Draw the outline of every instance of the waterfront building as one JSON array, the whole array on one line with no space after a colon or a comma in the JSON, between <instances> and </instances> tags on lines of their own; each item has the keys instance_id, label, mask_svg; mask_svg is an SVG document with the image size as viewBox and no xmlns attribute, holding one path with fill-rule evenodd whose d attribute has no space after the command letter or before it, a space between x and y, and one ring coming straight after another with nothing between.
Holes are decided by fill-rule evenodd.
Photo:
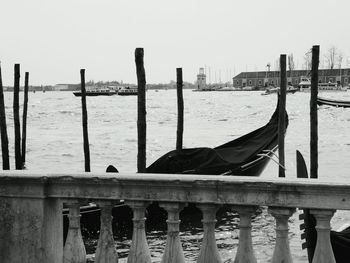
<instances>
[{"instance_id":1,"label":"waterfront building","mask_svg":"<svg viewBox=\"0 0 350 263\"><path fill-rule=\"evenodd\" d=\"M235 88L252 87L259 89L263 89L269 86L280 86L280 71L257 71L255 72L242 72L237 75L233 78L233 85ZM336 83L342 86L349 86L350 78L350 68L346 68L342 69L319 69L319 83ZM306 76L310 77L311 71L309 70L294 70L292 71L287 71L287 83L292 86L296 86L301 82L301 77Z\"/></svg>"},{"instance_id":2,"label":"waterfront building","mask_svg":"<svg viewBox=\"0 0 350 263\"><path fill-rule=\"evenodd\" d=\"M69 88L69 84L56 84L53 88L53 90L57 91L61 91L68 90Z\"/></svg>"},{"instance_id":3,"label":"waterfront building","mask_svg":"<svg viewBox=\"0 0 350 263\"><path fill-rule=\"evenodd\" d=\"M81 89L81 85L79 84L55 84L54 86L49 89L49 90L58 91L72 91L79 90Z\"/></svg>"},{"instance_id":4,"label":"waterfront building","mask_svg":"<svg viewBox=\"0 0 350 263\"><path fill-rule=\"evenodd\" d=\"M206 87L206 75L204 71L204 68L200 68L199 71L198 75L197 73L197 78L196 85L198 89L205 89Z\"/></svg>"}]
</instances>

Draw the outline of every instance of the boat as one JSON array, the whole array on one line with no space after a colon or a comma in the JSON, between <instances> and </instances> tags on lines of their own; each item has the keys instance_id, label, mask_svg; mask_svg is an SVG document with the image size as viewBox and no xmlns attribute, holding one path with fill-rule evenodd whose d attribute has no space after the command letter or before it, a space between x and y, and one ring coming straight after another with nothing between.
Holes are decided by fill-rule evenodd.
<instances>
[{"instance_id":1,"label":"boat","mask_svg":"<svg viewBox=\"0 0 350 263\"><path fill-rule=\"evenodd\" d=\"M171 151L162 156L146 168L146 173L198 174L209 175L248 176L259 176L272 158L278 147L278 126L279 104L278 102L275 110L267 124L249 133L214 148L204 147L191 148ZM97 235L99 227L98 207L91 205L81 209L81 219L82 231L88 235ZM112 211L114 222L129 232L132 228L132 210L121 203L116 207ZM147 208L147 221L149 225L160 228L160 223L166 221L167 215L165 211L159 208L158 204L154 203ZM201 213L194 206L190 206L182 211L181 215L182 221L187 221L200 226ZM118 169L112 165L108 165L106 172L111 172L118 173ZM65 234L67 233L68 221L65 217ZM286 128L288 124L288 116L286 112ZM227 208L222 208L221 213L227 211ZM165 222L163 228L166 229Z\"/></svg>"},{"instance_id":2,"label":"boat","mask_svg":"<svg viewBox=\"0 0 350 263\"><path fill-rule=\"evenodd\" d=\"M125 87L120 87L118 90L118 95L124 96L137 95L138 93L138 89L137 87L123 86Z\"/></svg>"},{"instance_id":3,"label":"boat","mask_svg":"<svg viewBox=\"0 0 350 263\"><path fill-rule=\"evenodd\" d=\"M170 151L159 158L146 168L146 173L193 174L218 175L259 176L277 149L278 143L278 127L279 101L276 108L269 121L266 125L255 130L238 138L213 148L206 147L188 148ZM112 164L106 169L111 172L118 171ZM288 124L288 116L286 112L286 128Z\"/></svg>"},{"instance_id":4,"label":"boat","mask_svg":"<svg viewBox=\"0 0 350 263\"><path fill-rule=\"evenodd\" d=\"M333 252L335 259L337 263L348 263L350 256L350 229L349 225L345 225L339 229L330 231L330 239ZM308 261L312 262L316 246L317 240L316 221L315 217L311 214L309 209L303 209L303 213L299 215L299 219L302 220L302 225L301 223L300 228L303 232L301 236L303 241L304 240L306 241L302 243L302 248L307 249ZM297 178L309 178L307 169L305 161L301 153L297 151Z\"/></svg>"},{"instance_id":5,"label":"boat","mask_svg":"<svg viewBox=\"0 0 350 263\"><path fill-rule=\"evenodd\" d=\"M318 91L347 91L347 87L344 87L338 84L333 82L323 83L319 82L321 83L318 83ZM301 77L301 80L299 84L298 83L299 90L305 92L309 92L311 89L311 82L310 78L306 77Z\"/></svg>"},{"instance_id":6,"label":"boat","mask_svg":"<svg viewBox=\"0 0 350 263\"><path fill-rule=\"evenodd\" d=\"M338 100L325 98L321 97L317 97L317 104L321 106L322 105L324 105L336 107L350 108L350 101Z\"/></svg>"},{"instance_id":7,"label":"boat","mask_svg":"<svg viewBox=\"0 0 350 263\"><path fill-rule=\"evenodd\" d=\"M267 88L264 93L260 94L262 95L266 95L275 94L279 92L280 88L281 87L269 87L271 88ZM287 93L293 94L298 91L298 88L296 88L292 86L287 86L286 93L289 94Z\"/></svg>"},{"instance_id":8,"label":"boat","mask_svg":"<svg viewBox=\"0 0 350 263\"><path fill-rule=\"evenodd\" d=\"M242 91L251 91L255 90L255 88L251 86L244 86L246 87L242 87Z\"/></svg>"},{"instance_id":9,"label":"boat","mask_svg":"<svg viewBox=\"0 0 350 263\"><path fill-rule=\"evenodd\" d=\"M216 91L242 91L242 89L241 88L231 87L223 87L221 88L220 88Z\"/></svg>"},{"instance_id":10,"label":"boat","mask_svg":"<svg viewBox=\"0 0 350 263\"><path fill-rule=\"evenodd\" d=\"M109 96L116 95L117 93L116 91L108 87L100 87L102 88L94 87L86 87L86 96ZM80 91L76 91L72 93L78 97L82 96L82 92Z\"/></svg>"},{"instance_id":11,"label":"boat","mask_svg":"<svg viewBox=\"0 0 350 263\"><path fill-rule=\"evenodd\" d=\"M217 91L221 88L219 88L215 86L206 86L204 87L198 87L198 88L191 91L195 92L204 92L213 91Z\"/></svg>"},{"instance_id":12,"label":"boat","mask_svg":"<svg viewBox=\"0 0 350 263\"><path fill-rule=\"evenodd\" d=\"M214 148L203 147L175 150L168 152L146 168L147 173L193 174L222 175L258 176L259 176L271 158L272 154L277 150L278 140L278 112L279 108L278 105L270 120L266 125L243 136ZM286 122L288 124L288 117Z\"/></svg>"},{"instance_id":13,"label":"boat","mask_svg":"<svg viewBox=\"0 0 350 263\"><path fill-rule=\"evenodd\" d=\"M234 87L221 87L223 86L218 87L214 86L207 86L209 87L195 89L191 91L198 92L215 91L236 91L241 90L243 89L239 89Z\"/></svg>"}]
</instances>

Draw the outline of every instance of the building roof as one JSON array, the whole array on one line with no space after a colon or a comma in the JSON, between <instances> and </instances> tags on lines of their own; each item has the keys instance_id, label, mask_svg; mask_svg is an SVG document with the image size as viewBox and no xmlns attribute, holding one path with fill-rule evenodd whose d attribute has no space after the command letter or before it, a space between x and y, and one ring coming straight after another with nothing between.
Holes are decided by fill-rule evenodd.
<instances>
[{"instance_id":1,"label":"building roof","mask_svg":"<svg viewBox=\"0 0 350 263\"><path fill-rule=\"evenodd\" d=\"M280 71L256 71L252 72L242 72L235 76L233 79L252 78L278 78L280 73ZM319 69L319 75L322 76L324 75L329 76L339 76L340 74L340 69ZM310 70L293 70L292 73L292 77L306 76L310 74ZM350 75L350 68L344 68L342 69L341 70L341 75ZM290 71L287 70L287 77L290 77Z\"/></svg>"}]
</instances>

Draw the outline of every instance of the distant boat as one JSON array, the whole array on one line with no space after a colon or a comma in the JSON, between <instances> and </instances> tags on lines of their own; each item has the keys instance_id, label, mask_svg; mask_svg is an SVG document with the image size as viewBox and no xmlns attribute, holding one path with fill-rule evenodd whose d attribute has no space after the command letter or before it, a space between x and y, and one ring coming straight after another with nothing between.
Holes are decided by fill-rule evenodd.
<instances>
[{"instance_id":1,"label":"distant boat","mask_svg":"<svg viewBox=\"0 0 350 263\"><path fill-rule=\"evenodd\" d=\"M109 96L116 95L117 93L116 91L111 89L107 87L100 88L94 87L87 87L86 92L86 96ZM73 92L73 94L78 97L83 95L81 91L80 91Z\"/></svg>"},{"instance_id":2,"label":"distant boat","mask_svg":"<svg viewBox=\"0 0 350 263\"><path fill-rule=\"evenodd\" d=\"M137 95L138 93L138 88L136 87L131 87L128 86L124 87L120 87L118 91L118 95L124 96Z\"/></svg>"},{"instance_id":3,"label":"distant boat","mask_svg":"<svg viewBox=\"0 0 350 263\"><path fill-rule=\"evenodd\" d=\"M202 92L213 91L217 91L221 88L219 88L215 86L205 86L207 87L203 87L196 89L195 89L191 91L198 92Z\"/></svg>"},{"instance_id":4,"label":"distant boat","mask_svg":"<svg viewBox=\"0 0 350 263\"><path fill-rule=\"evenodd\" d=\"M254 87L250 86L246 86L241 89L244 91L253 91L254 89Z\"/></svg>"},{"instance_id":5,"label":"distant boat","mask_svg":"<svg viewBox=\"0 0 350 263\"><path fill-rule=\"evenodd\" d=\"M337 107L350 108L350 101L337 100L324 98L320 97L317 97L317 104L320 105L325 105Z\"/></svg>"},{"instance_id":6,"label":"distant boat","mask_svg":"<svg viewBox=\"0 0 350 263\"><path fill-rule=\"evenodd\" d=\"M236 91L241 90L241 89L233 87L221 87L216 90L218 91Z\"/></svg>"},{"instance_id":7,"label":"distant boat","mask_svg":"<svg viewBox=\"0 0 350 263\"><path fill-rule=\"evenodd\" d=\"M280 87L270 87L272 88L267 88L264 93L260 94L262 95L266 95L275 94L279 92ZM286 90L286 93L290 93L293 94L298 91L298 88L296 88L292 86L288 86Z\"/></svg>"},{"instance_id":8,"label":"distant boat","mask_svg":"<svg viewBox=\"0 0 350 263\"><path fill-rule=\"evenodd\" d=\"M211 86L207 86L203 88L200 88L192 90L192 91L197 92L216 91L234 91L241 90L243 89L239 89L234 87L223 87Z\"/></svg>"},{"instance_id":9,"label":"distant boat","mask_svg":"<svg viewBox=\"0 0 350 263\"><path fill-rule=\"evenodd\" d=\"M340 85L337 83L329 82L327 83L318 83L318 91L347 91L347 88ZM309 92L311 89L311 82L310 78L306 77L301 77L301 81L298 85L300 91Z\"/></svg>"}]
</instances>

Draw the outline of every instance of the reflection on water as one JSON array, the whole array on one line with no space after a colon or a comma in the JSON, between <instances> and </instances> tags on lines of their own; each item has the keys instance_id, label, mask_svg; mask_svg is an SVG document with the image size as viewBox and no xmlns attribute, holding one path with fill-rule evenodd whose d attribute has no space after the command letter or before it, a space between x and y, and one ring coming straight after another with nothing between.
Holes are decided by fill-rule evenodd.
<instances>
[{"instance_id":1,"label":"reflection on water","mask_svg":"<svg viewBox=\"0 0 350 263\"><path fill-rule=\"evenodd\" d=\"M82 172L84 169L81 116L81 100L69 92L29 93L26 166L29 171L64 172ZM215 147L266 124L274 110L276 103L276 95L261 96L259 92L209 92L203 93L184 90L184 147ZM133 96L111 96L109 97L87 97L89 135L91 159L91 171L103 173L109 164L115 165L120 172L135 172L137 157L137 110L136 106L137 98ZM319 180L338 181L349 181L350 155L350 109L336 108L321 106L318 111L319 123ZM147 91L147 165L165 153L175 148L176 139L177 107L176 90L158 91ZM286 177L295 179L295 150L300 150L304 155L305 159L309 164L309 93L296 93L287 96L287 110L289 114L289 124L286 137ZM269 262L273 251L274 239L274 220L264 209L253 218L253 243L256 255L260 262ZM238 245L237 216L231 212L226 212L218 217L216 236L220 254L224 260L233 260ZM202 236L201 225L183 221L181 227L181 236L186 258L190 262L194 262L197 256ZM165 221L160 229L148 228L148 240L155 262L159 262L163 252L166 238L165 231ZM299 222L297 213L290 218L291 251L296 262L307 262L305 251L301 251ZM12 93L5 93L5 99L12 168L14 164L12 101ZM124 261L130 244L129 235L116 235L119 252ZM277 166L271 161L261 176L268 178L276 178L278 173ZM350 100L350 93L322 93L322 97L329 97ZM335 224L348 218L345 213L338 212L333 220ZM93 253L96 240L89 240L88 252Z\"/></svg>"}]
</instances>

